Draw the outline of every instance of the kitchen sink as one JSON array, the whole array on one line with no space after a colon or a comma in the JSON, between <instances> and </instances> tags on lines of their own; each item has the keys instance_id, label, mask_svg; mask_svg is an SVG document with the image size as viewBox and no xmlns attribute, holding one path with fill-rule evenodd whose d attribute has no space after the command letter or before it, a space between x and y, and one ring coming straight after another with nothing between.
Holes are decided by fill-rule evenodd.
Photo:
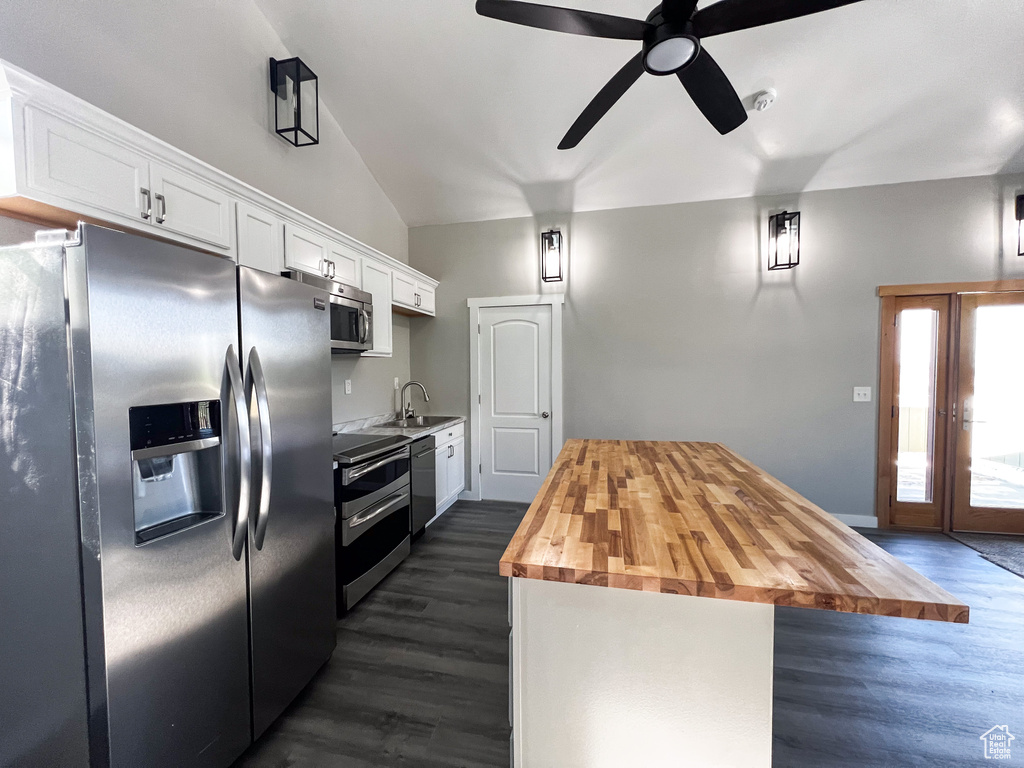
<instances>
[{"instance_id":1,"label":"kitchen sink","mask_svg":"<svg viewBox=\"0 0 1024 768\"><path fill-rule=\"evenodd\" d=\"M413 418L403 419L397 419L377 425L384 428L398 428L402 429L428 427L434 426L451 420L456 417L448 416L418 416Z\"/></svg>"}]
</instances>

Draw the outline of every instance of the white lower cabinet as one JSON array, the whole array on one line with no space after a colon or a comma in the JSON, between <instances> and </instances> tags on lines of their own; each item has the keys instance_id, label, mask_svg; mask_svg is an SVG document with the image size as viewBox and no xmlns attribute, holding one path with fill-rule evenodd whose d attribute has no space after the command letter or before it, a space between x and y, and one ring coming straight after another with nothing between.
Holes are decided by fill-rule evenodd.
<instances>
[{"instance_id":1,"label":"white lower cabinet","mask_svg":"<svg viewBox=\"0 0 1024 768\"><path fill-rule=\"evenodd\" d=\"M438 511L442 510L449 497L448 486L448 473L449 445L435 448L435 495Z\"/></svg>"},{"instance_id":2,"label":"white lower cabinet","mask_svg":"<svg viewBox=\"0 0 1024 768\"><path fill-rule=\"evenodd\" d=\"M361 264L362 289L372 295L373 320L373 351L362 352L363 356L390 357L392 353L392 270L375 261L363 257Z\"/></svg>"},{"instance_id":3,"label":"white lower cabinet","mask_svg":"<svg viewBox=\"0 0 1024 768\"><path fill-rule=\"evenodd\" d=\"M237 250L238 264L278 274L284 269L283 248L283 221L271 212L250 204L239 202L236 206Z\"/></svg>"},{"instance_id":4,"label":"white lower cabinet","mask_svg":"<svg viewBox=\"0 0 1024 768\"><path fill-rule=\"evenodd\" d=\"M465 487L465 454L464 423L460 423L435 433L435 475L436 473L435 490L438 513L442 512L453 504Z\"/></svg>"}]
</instances>

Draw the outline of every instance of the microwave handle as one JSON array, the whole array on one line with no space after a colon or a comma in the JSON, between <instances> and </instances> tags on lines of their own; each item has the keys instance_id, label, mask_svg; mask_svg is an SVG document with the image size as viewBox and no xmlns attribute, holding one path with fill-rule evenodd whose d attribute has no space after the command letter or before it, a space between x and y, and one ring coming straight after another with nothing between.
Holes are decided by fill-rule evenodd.
<instances>
[{"instance_id":1,"label":"microwave handle","mask_svg":"<svg viewBox=\"0 0 1024 768\"><path fill-rule=\"evenodd\" d=\"M370 324L368 312L361 308L359 310L360 324L362 329L360 332L360 338L359 343L364 344L366 343L369 333Z\"/></svg>"}]
</instances>

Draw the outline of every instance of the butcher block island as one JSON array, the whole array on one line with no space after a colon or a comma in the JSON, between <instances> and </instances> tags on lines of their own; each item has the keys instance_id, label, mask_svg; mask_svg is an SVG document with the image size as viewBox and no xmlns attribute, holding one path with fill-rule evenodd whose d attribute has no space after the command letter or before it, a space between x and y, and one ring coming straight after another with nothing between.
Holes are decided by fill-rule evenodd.
<instances>
[{"instance_id":1,"label":"butcher block island","mask_svg":"<svg viewBox=\"0 0 1024 768\"><path fill-rule=\"evenodd\" d=\"M778 605L966 624L969 607L731 450L719 443L571 440L566 444L500 561L500 574L510 577L511 695L514 764L519 767L597 768L626 765L767 768L771 765L774 608Z\"/></svg>"}]
</instances>

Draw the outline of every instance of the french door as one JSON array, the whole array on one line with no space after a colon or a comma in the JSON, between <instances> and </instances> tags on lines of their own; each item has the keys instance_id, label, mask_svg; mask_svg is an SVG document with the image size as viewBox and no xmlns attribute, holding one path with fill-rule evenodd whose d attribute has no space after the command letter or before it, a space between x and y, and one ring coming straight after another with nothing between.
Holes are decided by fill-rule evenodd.
<instances>
[{"instance_id":1,"label":"french door","mask_svg":"<svg viewBox=\"0 0 1024 768\"><path fill-rule=\"evenodd\" d=\"M952 530L1012 533L1024 533L1024 293L964 295L960 301L959 374L957 402L960 408L956 432L956 449Z\"/></svg>"},{"instance_id":2,"label":"french door","mask_svg":"<svg viewBox=\"0 0 1024 768\"><path fill-rule=\"evenodd\" d=\"M1024 292L952 293L885 297L883 303L879 446L879 517L883 524L900 527L942 530L1024 533Z\"/></svg>"}]
</instances>

